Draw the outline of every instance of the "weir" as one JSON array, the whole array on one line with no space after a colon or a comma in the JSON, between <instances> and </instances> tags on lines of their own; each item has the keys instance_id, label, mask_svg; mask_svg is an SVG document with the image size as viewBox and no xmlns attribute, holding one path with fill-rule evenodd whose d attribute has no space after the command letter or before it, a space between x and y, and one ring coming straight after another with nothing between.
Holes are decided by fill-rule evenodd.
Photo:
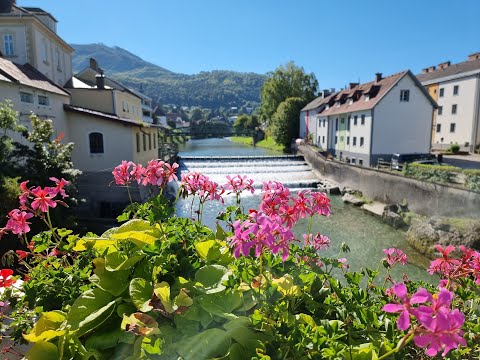
<instances>
[{"instance_id":1,"label":"weir","mask_svg":"<svg viewBox=\"0 0 480 360\"><path fill-rule=\"evenodd\" d=\"M264 181L278 181L291 188L311 188L316 187L319 181L312 169L305 161L303 156L284 155L276 156L265 155L267 156L180 156L180 169L181 173L190 171L197 172L207 175L210 179L220 184L226 183L226 175L234 176L238 174L245 175L254 180L254 186L259 189Z\"/></svg>"}]
</instances>

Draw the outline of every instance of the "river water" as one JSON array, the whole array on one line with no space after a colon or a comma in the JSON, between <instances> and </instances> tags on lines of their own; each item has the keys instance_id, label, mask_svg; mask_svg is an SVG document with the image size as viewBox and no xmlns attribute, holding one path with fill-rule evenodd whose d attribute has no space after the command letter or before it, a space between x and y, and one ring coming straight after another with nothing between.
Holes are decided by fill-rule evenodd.
<instances>
[{"instance_id":1,"label":"river water","mask_svg":"<svg viewBox=\"0 0 480 360\"><path fill-rule=\"evenodd\" d=\"M429 262L409 246L405 239L405 232L394 229L373 216L349 204L344 204L340 196L331 196L332 216L314 218L313 231L327 235L331 240L332 246L321 255L347 258L351 270L359 270L364 267L376 268L384 255L382 250L391 247L401 248L409 256L409 264L405 266L397 265L392 271L392 275L396 281L400 281L404 272L410 279L427 281L434 280L424 271ZM286 157L281 153L270 150L232 143L226 139L204 139L189 141L180 148L180 172L196 171L202 173L222 185L226 182L226 175L246 175L253 179L257 188L261 187L262 181L275 180L283 182L293 191L300 189L312 188L318 180L309 166L296 157ZM202 222L211 228L216 225L216 216L222 208L235 203L235 197L226 197L224 206L218 202L206 202ZM242 196L242 205L244 209L257 208L260 202L260 188L253 194ZM177 215L191 217L190 202L180 201L177 205ZM299 237L308 230L308 222L300 220L295 229ZM350 253L340 255L340 248L343 241L352 249Z\"/></svg>"}]
</instances>

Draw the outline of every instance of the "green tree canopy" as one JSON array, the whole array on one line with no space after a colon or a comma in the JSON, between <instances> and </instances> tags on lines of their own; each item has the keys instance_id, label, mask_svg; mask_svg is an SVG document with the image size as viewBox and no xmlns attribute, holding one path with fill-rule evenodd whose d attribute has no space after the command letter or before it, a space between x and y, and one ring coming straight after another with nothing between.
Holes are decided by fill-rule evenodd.
<instances>
[{"instance_id":1,"label":"green tree canopy","mask_svg":"<svg viewBox=\"0 0 480 360\"><path fill-rule=\"evenodd\" d=\"M280 66L273 72L268 74L268 78L262 87L261 98L261 104L259 109L259 113L262 120L269 123L280 104L288 98L296 97L302 99L307 103L314 99L317 93L318 83L314 74L306 74L303 68L295 65L294 62L289 62L284 66Z\"/></svg>"},{"instance_id":2,"label":"green tree canopy","mask_svg":"<svg viewBox=\"0 0 480 360\"><path fill-rule=\"evenodd\" d=\"M278 106L277 111L273 114L270 129L271 134L276 143L283 145L287 148L289 147L292 139L297 137L299 129L299 114L301 109L306 105L307 101L301 98L296 97L292 98L289 98L284 101Z\"/></svg>"}]
</instances>

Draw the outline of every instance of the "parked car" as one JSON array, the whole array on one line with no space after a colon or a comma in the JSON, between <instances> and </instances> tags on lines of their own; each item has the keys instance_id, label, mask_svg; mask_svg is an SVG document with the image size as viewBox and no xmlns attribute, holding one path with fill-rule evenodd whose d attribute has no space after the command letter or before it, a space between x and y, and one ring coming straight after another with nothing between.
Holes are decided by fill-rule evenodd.
<instances>
[{"instance_id":1,"label":"parked car","mask_svg":"<svg viewBox=\"0 0 480 360\"><path fill-rule=\"evenodd\" d=\"M436 159L434 155L430 154L421 153L403 154L397 154L399 153L392 155L391 163L391 167L392 169L401 171L403 169L403 165L407 163L410 163L418 161L427 160L434 160Z\"/></svg>"}]
</instances>

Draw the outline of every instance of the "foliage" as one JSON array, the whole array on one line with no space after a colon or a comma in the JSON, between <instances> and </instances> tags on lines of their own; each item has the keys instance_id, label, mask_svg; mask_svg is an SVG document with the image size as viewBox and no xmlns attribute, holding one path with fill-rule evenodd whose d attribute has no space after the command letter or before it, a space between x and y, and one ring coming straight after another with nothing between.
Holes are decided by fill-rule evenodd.
<instances>
[{"instance_id":1,"label":"foliage","mask_svg":"<svg viewBox=\"0 0 480 360\"><path fill-rule=\"evenodd\" d=\"M459 152L460 148L461 147L457 144L453 144L446 150L449 152L455 154Z\"/></svg>"},{"instance_id":2,"label":"foliage","mask_svg":"<svg viewBox=\"0 0 480 360\"><path fill-rule=\"evenodd\" d=\"M49 224L49 230L32 238L30 252L16 253L29 277L22 285L5 269L0 275L1 303L11 302L14 313L3 317L17 321L6 328L19 340L20 333L32 346L26 355L27 359L251 359L341 359L352 360L375 359L417 359L442 353L452 359L475 359L480 351L478 336L480 329L480 253L461 247L462 258L450 257L453 247L436 247L442 256L432 262L429 272L441 275L440 290L426 284L390 278L390 268L407 263L406 255L398 249L384 249L387 277L381 281L378 270L364 269L360 272L350 272L345 258L321 256L322 250L329 246L330 240L322 234L310 234L313 217L330 215L329 198L323 193L304 191L295 196L279 182L265 183L260 207L242 214L239 195L243 191L253 191L252 181L244 176L228 177L225 185L219 185L200 174L190 173L182 175L181 194L199 199L198 221L171 216L164 206L147 206L135 213L134 218L100 235L90 234L80 238L67 230L54 228L39 203L35 215ZM133 181L159 184L161 193L173 174L170 167L156 160L146 168L125 162L114 169L115 183L125 186ZM210 229L200 224L204 201L221 201L225 193L237 194L237 206L228 207L218 218L226 226ZM301 244L291 231L299 218L309 219L310 227ZM37 198L29 197L27 207L32 207ZM350 250L343 243L341 252L346 253Z\"/></svg>"},{"instance_id":3,"label":"foliage","mask_svg":"<svg viewBox=\"0 0 480 360\"><path fill-rule=\"evenodd\" d=\"M461 172L461 169L456 167L450 166L431 165L423 164L410 163L405 165L403 171L406 176L415 178L424 181L437 183L448 184L453 183L454 178L457 173Z\"/></svg>"},{"instance_id":4,"label":"foliage","mask_svg":"<svg viewBox=\"0 0 480 360\"><path fill-rule=\"evenodd\" d=\"M272 150L280 151L284 151L285 149L283 145L279 145L270 137L267 138L256 143L255 146ZM233 142L238 143L249 145L253 145L253 138L251 137L229 137L229 140Z\"/></svg>"},{"instance_id":5,"label":"foliage","mask_svg":"<svg viewBox=\"0 0 480 360\"><path fill-rule=\"evenodd\" d=\"M480 170L476 169L469 169L467 170L463 170L463 174L465 175L465 187L472 190L480 191Z\"/></svg>"},{"instance_id":6,"label":"foliage","mask_svg":"<svg viewBox=\"0 0 480 360\"><path fill-rule=\"evenodd\" d=\"M295 65L294 62L289 62L284 66L280 66L273 72L268 74L268 78L263 85L261 93L261 104L259 109L259 113L262 120L269 123L280 104L289 98L296 97L300 98L307 103L315 98L318 86L314 73L306 74L303 68Z\"/></svg>"},{"instance_id":7,"label":"foliage","mask_svg":"<svg viewBox=\"0 0 480 360\"><path fill-rule=\"evenodd\" d=\"M137 89L150 96L156 103L206 107L213 109L237 107L250 103L258 104L260 91L265 79L265 75L220 70L190 75L176 73L147 62L123 49L116 47L111 47L101 44L78 45L74 44L73 66L76 71L80 71L87 67L89 58L95 58L108 75L128 87Z\"/></svg>"},{"instance_id":8,"label":"foliage","mask_svg":"<svg viewBox=\"0 0 480 360\"><path fill-rule=\"evenodd\" d=\"M300 98L288 98L279 105L276 111L273 115L271 124L269 128L272 136L276 143L282 145L286 148L290 146L291 140L297 137L299 132L299 118L300 110L305 106L306 102Z\"/></svg>"},{"instance_id":9,"label":"foliage","mask_svg":"<svg viewBox=\"0 0 480 360\"><path fill-rule=\"evenodd\" d=\"M248 115L243 114L239 116L238 116L234 124L233 125L236 131L249 130L255 130L260 124L257 116L255 115L250 116Z\"/></svg>"}]
</instances>

